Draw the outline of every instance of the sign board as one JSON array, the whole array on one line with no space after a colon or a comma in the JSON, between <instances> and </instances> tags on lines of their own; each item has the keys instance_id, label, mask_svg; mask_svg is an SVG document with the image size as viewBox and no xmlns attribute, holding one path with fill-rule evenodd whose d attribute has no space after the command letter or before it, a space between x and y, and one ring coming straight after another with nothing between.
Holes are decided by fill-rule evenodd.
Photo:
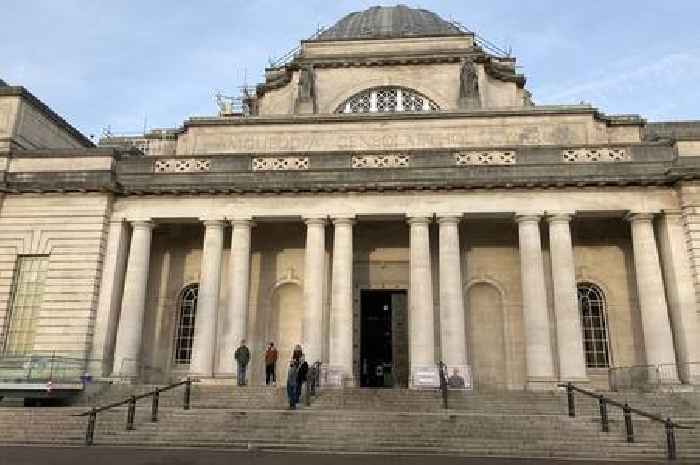
<instances>
[{"instance_id":1,"label":"sign board","mask_svg":"<svg viewBox=\"0 0 700 465\"><path fill-rule=\"evenodd\" d=\"M322 366L321 369L321 387L342 387L343 383L344 373L342 368Z\"/></svg>"},{"instance_id":2,"label":"sign board","mask_svg":"<svg viewBox=\"0 0 700 465\"><path fill-rule=\"evenodd\" d=\"M473 385L470 367L469 365L458 366L459 365L447 366L445 372L448 390L473 390Z\"/></svg>"},{"instance_id":3,"label":"sign board","mask_svg":"<svg viewBox=\"0 0 700 465\"><path fill-rule=\"evenodd\" d=\"M413 367L412 380L412 387L417 388L436 388L440 386L438 366L417 366Z\"/></svg>"}]
</instances>

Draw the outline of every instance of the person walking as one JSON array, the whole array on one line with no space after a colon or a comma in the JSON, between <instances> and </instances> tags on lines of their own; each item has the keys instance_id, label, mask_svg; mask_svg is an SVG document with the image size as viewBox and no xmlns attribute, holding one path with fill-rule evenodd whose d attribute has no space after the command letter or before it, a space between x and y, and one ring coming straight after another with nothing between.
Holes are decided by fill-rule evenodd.
<instances>
[{"instance_id":1,"label":"person walking","mask_svg":"<svg viewBox=\"0 0 700 465\"><path fill-rule=\"evenodd\" d=\"M247 366L250 360L250 352L246 344L246 340L242 339L240 346L236 350L234 354L234 358L237 363L237 382L238 386L246 386L246 374Z\"/></svg>"},{"instance_id":2,"label":"person walking","mask_svg":"<svg viewBox=\"0 0 700 465\"><path fill-rule=\"evenodd\" d=\"M306 361L304 356L302 355L300 360L300 364L298 366L298 373L296 391L297 389L296 396L296 402L299 403L301 397L303 386L306 381L309 367Z\"/></svg>"},{"instance_id":3,"label":"person walking","mask_svg":"<svg viewBox=\"0 0 700 465\"><path fill-rule=\"evenodd\" d=\"M265 367L266 385L276 384L276 364L278 357L278 350L274 347L274 343L270 342L266 350L265 355Z\"/></svg>"},{"instance_id":4,"label":"person walking","mask_svg":"<svg viewBox=\"0 0 700 465\"><path fill-rule=\"evenodd\" d=\"M289 408L295 410L297 401L297 390L298 370L297 363L293 360L291 360L289 365L287 379L287 395L289 402Z\"/></svg>"}]
</instances>

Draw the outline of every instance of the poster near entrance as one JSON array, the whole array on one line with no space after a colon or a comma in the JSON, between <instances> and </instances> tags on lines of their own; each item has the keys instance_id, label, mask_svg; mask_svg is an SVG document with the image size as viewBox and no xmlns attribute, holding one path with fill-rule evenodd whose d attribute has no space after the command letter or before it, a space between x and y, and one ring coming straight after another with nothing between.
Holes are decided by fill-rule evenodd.
<instances>
[{"instance_id":1,"label":"poster near entrance","mask_svg":"<svg viewBox=\"0 0 700 465\"><path fill-rule=\"evenodd\" d=\"M387 388L394 387L406 387L408 383L408 344L406 296L406 290L361 290L360 357L360 386L365 387Z\"/></svg>"}]
</instances>

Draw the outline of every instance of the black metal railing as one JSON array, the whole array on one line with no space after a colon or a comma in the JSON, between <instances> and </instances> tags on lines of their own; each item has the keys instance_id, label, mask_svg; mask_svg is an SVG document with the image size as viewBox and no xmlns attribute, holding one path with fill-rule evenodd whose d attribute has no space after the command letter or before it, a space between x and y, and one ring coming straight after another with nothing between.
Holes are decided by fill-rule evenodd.
<instances>
[{"instance_id":1,"label":"black metal railing","mask_svg":"<svg viewBox=\"0 0 700 465\"><path fill-rule=\"evenodd\" d=\"M136 402L141 399L151 397L151 422L157 422L158 420L160 393L173 389L180 386L184 385L183 410L189 410L191 403L191 390L192 380L188 377L187 379L164 387L155 387L154 390L138 395L132 395L125 400L99 407L95 407L88 411L75 416L88 416L88 420L85 438L85 445L89 446L94 444L94 435L97 418L97 414L124 405L128 406L127 411L126 430L130 431L134 429L134 424L136 412Z\"/></svg>"},{"instance_id":2,"label":"black metal railing","mask_svg":"<svg viewBox=\"0 0 700 465\"><path fill-rule=\"evenodd\" d=\"M608 404L621 409L624 417L626 436L626 440L629 444L634 442L634 429L632 419L632 413L664 425L666 441L666 455L668 460L675 460L677 457L677 447L675 435L675 429L694 429L693 426L685 425L681 425L672 421L671 418L664 418L639 409L633 408L627 403L622 403L606 397L576 386L570 382L558 385L560 387L565 387L567 392L568 415L571 417L576 417L575 398L575 393L578 392L592 398L597 399L601 421L601 432L609 432Z\"/></svg>"},{"instance_id":3,"label":"black metal railing","mask_svg":"<svg viewBox=\"0 0 700 465\"><path fill-rule=\"evenodd\" d=\"M448 389L447 366L441 360L439 363L439 377L440 387L444 409L448 409Z\"/></svg>"}]
</instances>

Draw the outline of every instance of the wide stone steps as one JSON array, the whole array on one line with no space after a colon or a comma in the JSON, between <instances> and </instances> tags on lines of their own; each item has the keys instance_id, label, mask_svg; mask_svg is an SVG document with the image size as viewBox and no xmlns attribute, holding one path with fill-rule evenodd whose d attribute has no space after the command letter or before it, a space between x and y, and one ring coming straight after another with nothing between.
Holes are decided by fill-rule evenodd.
<instances>
[{"instance_id":1,"label":"wide stone steps","mask_svg":"<svg viewBox=\"0 0 700 465\"><path fill-rule=\"evenodd\" d=\"M601 433L596 400L577 394L577 418L568 418L565 393L496 393L450 392L449 410L443 410L439 391L375 390L361 389L323 390L310 406L296 411L286 411L285 391L281 388L195 385L192 391L192 410L182 410L183 387L161 393L159 422L151 423L150 398L138 401L134 431L125 431L127 408L123 406L98 415L95 436L95 444L132 446L254 448L306 451L447 453L476 456L483 455L586 458L656 459L665 456L665 439L663 425L634 417L636 443L625 443L624 422L619 409L610 408L610 433ZM82 398L80 406L60 408L0 408L0 443L81 445L84 440L87 417L74 417L96 403L100 405L152 390L152 386L113 385L90 398ZM633 406L665 416L670 412L675 420L700 425L698 393L666 394L611 394L617 399L630 402ZM700 430L677 431L679 455L700 460Z\"/></svg>"},{"instance_id":2,"label":"wide stone steps","mask_svg":"<svg viewBox=\"0 0 700 465\"><path fill-rule=\"evenodd\" d=\"M336 411L301 410L297 411L204 409L182 410L178 408L163 407L157 423L151 423L148 405L137 408L135 431L125 431L126 408L99 414L95 436L96 444L143 446L196 446L245 448L250 446L268 449L349 451L360 452L448 452L466 455L644 458L658 458L664 455L663 428L646 420L635 421L636 443L631 445L624 442L624 425L620 422L611 422L611 433L599 433L600 425L591 417L571 418L553 415L507 415L459 413ZM83 409L67 408L0 409L0 443L15 443L81 444L88 418L71 416ZM678 433L679 450L682 456L700 458L700 437L696 431Z\"/></svg>"}]
</instances>

